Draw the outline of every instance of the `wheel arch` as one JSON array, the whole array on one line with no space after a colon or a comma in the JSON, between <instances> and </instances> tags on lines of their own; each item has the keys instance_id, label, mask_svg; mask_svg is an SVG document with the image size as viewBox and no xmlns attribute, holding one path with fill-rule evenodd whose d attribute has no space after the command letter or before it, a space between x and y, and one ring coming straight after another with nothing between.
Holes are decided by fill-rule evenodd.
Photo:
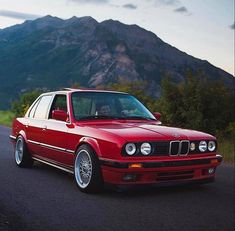
<instances>
[{"instance_id":1,"label":"wheel arch","mask_svg":"<svg viewBox=\"0 0 235 231\"><path fill-rule=\"evenodd\" d=\"M100 157L101 155L101 153L99 145L96 139L89 137L82 137L79 141L79 142L75 150L75 155L77 151L82 145L87 145L91 147L94 151L97 157Z\"/></svg>"},{"instance_id":2,"label":"wheel arch","mask_svg":"<svg viewBox=\"0 0 235 231\"><path fill-rule=\"evenodd\" d=\"M16 139L20 136L22 136L24 139L26 143L28 143L26 134L24 130L22 130L17 134Z\"/></svg>"}]
</instances>

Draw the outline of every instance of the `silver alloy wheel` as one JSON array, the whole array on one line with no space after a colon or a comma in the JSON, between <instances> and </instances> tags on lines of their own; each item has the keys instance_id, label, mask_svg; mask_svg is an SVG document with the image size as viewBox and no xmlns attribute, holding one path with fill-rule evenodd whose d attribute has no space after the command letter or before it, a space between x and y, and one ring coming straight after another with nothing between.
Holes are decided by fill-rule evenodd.
<instances>
[{"instance_id":1,"label":"silver alloy wheel","mask_svg":"<svg viewBox=\"0 0 235 231\"><path fill-rule=\"evenodd\" d=\"M18 165L21 164L23 157L23 142L21 138L19 138L16 143L15 152L15 160Z\"/></svg>"},{"instance_id":2,"label":"silver alloy wheel","mask_svg":"<svg viewBox=\"0 0 235 231\"><path fill-rule=\"evenodd\" d=\"M76 181L80 188L85 188L89 185L92 175L92 163L90 155L86 150L83 149L78 152L75 162L75 166L74 168Z\"/></svg>"}]
</instances>

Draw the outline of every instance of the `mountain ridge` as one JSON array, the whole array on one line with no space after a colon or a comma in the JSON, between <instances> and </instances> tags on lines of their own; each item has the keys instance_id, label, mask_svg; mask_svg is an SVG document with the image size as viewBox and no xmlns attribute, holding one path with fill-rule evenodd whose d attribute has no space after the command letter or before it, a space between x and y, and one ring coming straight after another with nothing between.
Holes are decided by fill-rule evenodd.
<instances>
[{"instance_id":1,"label":"mountain ridge","mask_svg":"<svg viewBox=\"0 0 235 231\"><path fill-rule=\"evenodd\" d=\"M106 20L100 23L89 16L79 18L75 16L69 19L65 20L48 15L44 17L0 30L0 80L2 84L0 86L0 96L4 99L0 104L0 110L9 107L11 101L15 99L20 93L37 88L45 88L52 90L67 86L77 82L86 87L96 87L125 80L130 82L139 81L146 81L148 84L146 92L154 97L159 97L161 93L161 80L167 75L171 75L176 83L178 83L185 80L186 71L190 70L195 73L201 70L202 76L206 76L210 80L221 80L228 86L234 86L235 78L230 74L219 68L214 66L207 61L196 58L166 43L155 34L136 25L129 25L113 20Z\"/></svg>"}]
</instances>

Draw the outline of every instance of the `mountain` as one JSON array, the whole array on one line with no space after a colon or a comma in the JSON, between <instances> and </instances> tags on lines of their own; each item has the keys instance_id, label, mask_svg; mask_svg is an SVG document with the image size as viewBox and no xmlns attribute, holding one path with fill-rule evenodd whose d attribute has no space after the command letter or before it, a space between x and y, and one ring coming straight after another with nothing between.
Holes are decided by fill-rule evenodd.
<instances>
[{"instance_id":1,"label":"mountain","mask_svg":"<svg viewBox=\"0 0 235 231\"><path fill-rule=\"evenodd\" d=\"M26 21L22 24L0 30L0 95L1 99L0 104L0 109L8 109L11 101L18 97L20 93L37 88L44 88L50 90L70 86L71 84L79 82L82 86L89 87L95 87L113 82L128 81L146 81L148 85L146 92L155 97L160 96L161 92L160 84L163 77L167 75L171 75L176 83L183 81L188 70L195 72L199 71L211 81L221 80L229 86L234 86L235 80L233 76L203 60L198 59L189 55L166 43L153 33L142 28L136 25L126 25L118 21L109 20L99 23L91 17L73 17L67 20L63 20L59 18L50 16L46 16L32 21Z\"/></svg>"}]
</instances>

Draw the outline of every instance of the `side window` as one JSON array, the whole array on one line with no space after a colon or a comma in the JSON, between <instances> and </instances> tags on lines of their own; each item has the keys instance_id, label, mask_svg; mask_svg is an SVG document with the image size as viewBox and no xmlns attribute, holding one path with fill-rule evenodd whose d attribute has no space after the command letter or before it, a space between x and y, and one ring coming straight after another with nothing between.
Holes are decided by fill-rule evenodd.
<instances>
[{"instance_id":1,"label":"side window","mask_svg":"<svg viewBox=\"0 0 235 231\"><path fill-rule=\"evenodd\" d=\"M35 113L35 111L41 99L42 98L38 99L36 103L34 105L30 111L28 115L29 118L33 118Z\"/></svg>"},{"instance_id":2,"label":"side window","mask_svg":"<svg viewBox=\"0 0 235 231\"><path fill-rule=\"evenodd\" d=\"M51 95L46 95L42 97L41 98L40 102L39 102L34 115L34 118L41 119L45 119L47 114L48 110L52 97Z\"/></svg>"},{"instance_id":3,"label":"side window","mask_svg":"<svg viewBox=\"0 0 235 231\"><path fill-rule=\"evenodd\" d=\"M52 104L52 106L50 110L50 113L49 118L52 118L52 111L55 110L62 110L66 112L67 112L67 104L66 95L56 95Z\"/></svg>"}]
</instances>

